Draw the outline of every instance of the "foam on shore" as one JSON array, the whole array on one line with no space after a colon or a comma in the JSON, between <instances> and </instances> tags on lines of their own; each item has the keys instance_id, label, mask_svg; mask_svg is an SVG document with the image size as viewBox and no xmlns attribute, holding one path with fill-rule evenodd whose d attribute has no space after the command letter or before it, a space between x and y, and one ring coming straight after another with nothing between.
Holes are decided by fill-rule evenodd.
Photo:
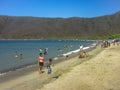
<instances>
[{"instance_id":1,"label":"foam on shore","mask_svg":"<svg viewBox=\"0 0 120 90\"><path fill-rule=\"evenodd\" d=\"M97 45L97 43L94 43L86 47L83 47L82 50L87 51L88 51L96 47ZM81 50L80 49L76 49L78 50L75 50L68 52L64 54L61 55L66 56L72 54L77 53Z\"/></svg>"}]
</instances>

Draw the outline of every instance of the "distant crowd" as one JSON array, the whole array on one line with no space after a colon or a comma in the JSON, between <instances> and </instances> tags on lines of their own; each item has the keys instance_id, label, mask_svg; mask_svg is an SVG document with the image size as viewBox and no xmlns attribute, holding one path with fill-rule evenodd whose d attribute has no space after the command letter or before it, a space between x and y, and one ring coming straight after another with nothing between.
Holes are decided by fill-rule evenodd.
<instances>
[{"instance_id":1,"label":"distant crowd","mask_svg":"<svg viewBox=\"0 0 120 90\"><path fill-rule=\"evenodd\" d=\"M111 44L115 45L119 45L120 44L120 40L116 39L112 40L108 40L102 41L101 46L101 48L106 48L111 46Z\"/></svg>"},{"instance_id":2,"label":"distant crowd","mask_svg":"<svg viewBox=\"0 0 120 90\"><path fill-rule=\"evenodd\" d=\"M120 44L120 40L119 39L116 39L112 40L100 40L96 43L99 44L101 44L101 48L106 48L111 46L111 44L114 45L119 45ZM83 51L83 46L81 45L80 47L79 58L83 58L88 57L88 55L84 49Z\"/></svg>"}]
</instances>

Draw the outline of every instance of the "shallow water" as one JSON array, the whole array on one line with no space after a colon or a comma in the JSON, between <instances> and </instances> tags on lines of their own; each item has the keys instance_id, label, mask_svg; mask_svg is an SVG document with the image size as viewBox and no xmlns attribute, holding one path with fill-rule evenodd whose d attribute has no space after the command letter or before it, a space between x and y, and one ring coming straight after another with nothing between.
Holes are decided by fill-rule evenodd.
<instances>
[{"instance_id":1,"label":"shallow water","mask_svg":"<svg viewBox=\"0 0 120 90\"><path fill-rule=\"evenodd\" d=\"M48 52L45 56L45 60L49 60L47 59L55 57L64 53L66 53L73 50L79 49L80 44L81 45L86 46L93 43L95 41L87 41L71 40L0 40L0 72L11 70L13 70L17 68L23 67L23 66L32 64L37 63L37 59L40 52L40 48L42 49L42 53L44 53L44 49L47 48L48 48Z\"/></svg>"}]
</instances>

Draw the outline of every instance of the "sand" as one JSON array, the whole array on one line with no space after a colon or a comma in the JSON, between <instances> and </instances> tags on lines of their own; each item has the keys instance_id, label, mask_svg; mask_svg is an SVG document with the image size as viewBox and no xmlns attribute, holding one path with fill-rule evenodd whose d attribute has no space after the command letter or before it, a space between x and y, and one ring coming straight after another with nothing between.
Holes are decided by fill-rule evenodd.
<instances>
[{"instance_id":1,"label":"sand","mask_svg":"<svg viewBox=\"0 0 120 90\"><path fill-rule=\"evenodd\" d=\"M40 75L39 75L37 71L32 72L28 74L21 76L18 77L4 82L0 83L0 90L120 90L120 50L120 46L112 46L110 47L101 49L100 47L96 47L98 48L90 52L88 52L89 56L89 57L83 59L79 59L78 56L66 60L58 64L57 64L53 67L54 73L55 74L48 75L46 69L43 70L46 72Z\"/></svg>"}]
</instances>

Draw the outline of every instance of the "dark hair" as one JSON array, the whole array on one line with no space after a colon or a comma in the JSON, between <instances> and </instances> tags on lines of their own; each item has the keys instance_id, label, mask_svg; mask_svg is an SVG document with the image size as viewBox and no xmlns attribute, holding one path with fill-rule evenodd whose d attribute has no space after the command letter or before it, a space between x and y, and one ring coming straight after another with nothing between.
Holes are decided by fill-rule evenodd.
<instances>
[{"instance_id":1,"label":"dark hair","mask_svg":"<svg viewBox=\"0 0 120 90\"><path fill-rule=\"evenodd\" d=\"M52 60L50 57L49 61L51 62Z\"/></svg>"},{"instance_id":2,"label":"dark hair","mask_svg":"<svg viewBox=\"0 0 120 90\"><path fill-rule=\"evenodd\" d=\"M42 54L43 53L39 53L40 57Z\"/></svg>"}]
</instances>

